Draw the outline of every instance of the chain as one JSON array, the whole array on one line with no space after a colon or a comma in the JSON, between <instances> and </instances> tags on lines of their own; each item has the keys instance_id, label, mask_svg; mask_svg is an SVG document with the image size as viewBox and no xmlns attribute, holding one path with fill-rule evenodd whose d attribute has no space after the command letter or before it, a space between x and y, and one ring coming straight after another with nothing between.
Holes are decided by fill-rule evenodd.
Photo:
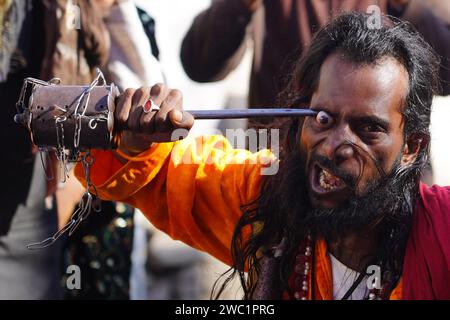
<instances>
[{"instance_id":1,"label":"chain","mask_svg":"<svg viewBox=\"0 0 450 320\"><path fill-rule=\"evenodd\" d=\"M41 249L50 246L64 234L67 232L70 237L84 220L86 220L92 211L97 212L101 212L101 207L100 200L97 196L97 191L94 185L90 179L90 170L94 161L94 157L88 151L81 157L81 161L86 179L86 190L81 199L77 209L72 215L68 223L61 229L52 236L40 242L27 245L27 249L34 250ZM91 193L91 189L94 191Z\"/></svg>"},{"instance_id":2,"label":"chain","mask_svg":"<svg viewBox=\"0 0 450 320\"><path fill-rule=\"evenodd\" d=\"M68 223L54 234L43 241L27 245L27 249L34 250L41 249L50 246L67 232L70 237L84 220L86 220L92 211L97 212L101 212L101 201L97 196L98 194L95 186L90 178L90 171L94 162L94 158L88 149L82 154L78 148L81 135L81 121L85 114L89 103L90 93L94 87L98 85L101 80L105 85L106 81L100 70L97 70L97 76L91 84L83 91L78 100L74 113L75 122L74 143L74 150L71 152L65 148L64 124L67 120L67 114L59 116L55 118L56 135L57 144L56 149L56 156L62 171L62 183L69 177L68 161L80 161L82 165L86 182L86 190L80 201L77 209L72 215ZM21 91L18 107L24 105L24 99L26 88L25 84ZM97 125L97 121L103 121L100 119L91 119L88 124L90 129L94 129ZM33 84L46 85L51 85L51 82L48 83L28 80ZM41 149L41 160L48 177L42 154ZM85 102L82 106L83 101Z\"/></svg>"},{"instance_id":3,"label":"chain","mask_svg":"<svg viewBox=\"0 0 450 320\"><path fill-rule=\"evenodd\" d=\"M60 168L62 173L61 177L61 181L64 183L69 176L69 172L67 164L67 156L65 147L64 132L64 123L68 118L65 116L60 116L55 119L56 134L57 142L57 148L56 153L57 159L60 165Z\"/></svg>"},{"instance_id":4,"label":"chain","mask_svg":"<svg viewBox=\"0 0 450 320\"><path fill-rule=\"evenodd\" d=\"M101 80L105 85L106 81L100 70L97 70L97 76L87 88L83 91L78 100L74 112L75 125L74 138L74 146L76 149L78 148L81 135L81 121L85 114L88 107L89 102L90 98L90 94L93 88L98 85ZM83 100L86 102L82 105Z\"/></svg>"}]
</instances>

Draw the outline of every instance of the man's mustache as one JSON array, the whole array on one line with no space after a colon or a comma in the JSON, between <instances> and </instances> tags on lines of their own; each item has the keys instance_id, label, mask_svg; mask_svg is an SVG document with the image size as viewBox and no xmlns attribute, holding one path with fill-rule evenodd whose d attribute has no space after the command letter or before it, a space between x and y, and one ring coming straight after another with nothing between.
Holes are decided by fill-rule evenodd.
<instances>
[{"instance_id":1,"label":"man's mustache","mask_svg":"<svg viewBox=\"0 0 450 320\"><path fill-rule=\"evenodd\" d=\"M338 167L335 162L331 160L324 156L316 155L318 154L313 154L309 161L309 167L315 163L317 163L332 174L342 180L350 189L355 190L356 188L359 177L355 176L349 172Z\"/></svg>"}]
</instances>

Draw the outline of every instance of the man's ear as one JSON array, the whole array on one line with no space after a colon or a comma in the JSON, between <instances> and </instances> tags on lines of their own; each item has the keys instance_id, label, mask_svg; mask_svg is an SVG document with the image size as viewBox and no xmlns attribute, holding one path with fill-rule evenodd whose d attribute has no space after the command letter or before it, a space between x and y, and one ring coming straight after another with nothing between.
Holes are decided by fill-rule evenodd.
<instances>
[{"instance_id":1,"label":"man's ear","mask_svg":"<svg viewBox=\"0 0 450 320\"><path fill-rule=\"evenodd\" d=\"M417 134L411 134L407 139L405 144L403 148L401 163L402 166L408 166L413 164L417 158L421 150L426 147L428 143L428 139L425 137L421 135Z\"/></svg>"}]
</instances>

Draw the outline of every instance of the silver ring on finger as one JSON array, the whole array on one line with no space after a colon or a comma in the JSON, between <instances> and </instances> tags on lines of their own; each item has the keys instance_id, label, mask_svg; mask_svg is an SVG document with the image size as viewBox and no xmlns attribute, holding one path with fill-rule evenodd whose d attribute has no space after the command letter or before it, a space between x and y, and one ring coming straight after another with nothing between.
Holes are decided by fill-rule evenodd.
<instances>
[{"instance_id":1,"label":"silver ring on finger","mask_svg":"<svg viewBox=\"0 0 450 320\"><path fill-rule=\"evenodd\" d=\"M146 103L142 106L144 113L156 112L160 110L160 107L155 104L150 98Z\"/></svg>"}]
</instances>

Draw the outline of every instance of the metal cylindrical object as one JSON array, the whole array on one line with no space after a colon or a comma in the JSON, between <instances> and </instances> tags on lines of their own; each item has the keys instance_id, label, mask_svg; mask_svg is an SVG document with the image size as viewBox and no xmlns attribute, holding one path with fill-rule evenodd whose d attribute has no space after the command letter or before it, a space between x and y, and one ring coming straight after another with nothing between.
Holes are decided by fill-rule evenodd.
<instances>
[{"instance_id":1,"label":"metal cylindrical object","mask_svg":"<svg viewBox=\"0 0 450 320\"><path fill-rule=\"evenodd\" d=\"M47 86L36 86L30 97L29 105L22 117L30 131L33 142L40 147L52 147L63 146L68 149L110 149L114 147L116 134L115 135L114 116L115 104L114 100L118 94L118 90L114 85L108 86L94 86L86 93L87 86L72 86L51 85Z\"/></svg>"}]
</instances>

